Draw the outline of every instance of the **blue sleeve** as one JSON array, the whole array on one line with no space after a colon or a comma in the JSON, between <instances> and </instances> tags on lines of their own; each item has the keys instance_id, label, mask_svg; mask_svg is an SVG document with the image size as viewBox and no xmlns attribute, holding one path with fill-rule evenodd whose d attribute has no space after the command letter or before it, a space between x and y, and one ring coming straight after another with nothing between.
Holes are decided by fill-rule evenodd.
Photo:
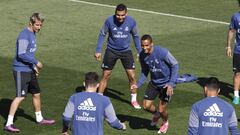
<instances>
[{"instance_id":1,"label":"blue sleeve","mask_svg":"<svg viewBox=\"0 0 240 135\"><path fill-rule=\"evenodd\" d=\"M70 127L70 123L73 116L74 110L74 104L73 99L74 101L74 96L71 96L65 108L65 110L62 117L62 132L66 132Z\"/></svg>"},{"instance_id":2,"label":"blue sleeve","mask_svg":"<svg viewBox=\"0 0 240 135\"><path fill-rule=\"evenodd\" d=\"M141 86L145 81L147 77L149 72L149 68L148 67L145 63L142 57L140 56L141 71L141 74L139 79L137 83L138 88L141 87Z\"/></svg>"},{"instance_id":3,"label":"blue sleeve","mask_svg":"<svg viewBox=\"0 0 240 135\"><path fill-rule=\"evenodd\" d=\"M191 113L190 114L189 120L188 135L197 135L198 133L199 122L199 118L196 111L195 110L193 106Z\"/></svg>"},{"instance_id":4,"label":"blue sleeve","mask_svg":"<svg viewBox=\"0 0 240 135\"><path fill-rule=\"evenodd\" d=\"M74 96L71 96L65 108L65 110L63 114L63 119L70 120L71 120L74 113L74 104L73 99L74 101Z\"/></svg>"},{"instance_id":5,"label":"blue sleeve","mask_svg":"<svg viewBox=\"0 0 240 135\"><path fill-rule=\"evenodd\" d=\"M171 69L171 75L170 80L168 84L172 86L172 87L175 86L178 75L178 72L179 68L178 63L174 56L168 51L168 52L164 60L170 65Z\"/></svg>"},{"instance_id":6,"label":"blue sleeve","mask_svg":"<svg viewBox=\"0 0 240 135\"><path fill-rule=\"evenodd\" d=\"M237 125L238 127L237 123L238 125L236 114L234 110L230 118L228 123L230 132L231 132L231 135L240 135L239 131Z\"/></svg>"},{"instance_id":7,"label":"blue sleeve","mask_svg":"<svg viewBox=\"0 0 240 135\"><path fill-rule=\"evenodd\" d=\"M117 118L113 107L111 103L105 108L105 117L111 127L118 129L122 129L123 127L119 120Z\"/></svg>"},{"instance_id":8,"label":"blue sleeve","mask_svg":"<svg viewBox=\"0 0 240 135\"><path fill-rule=\"evenodd\" d=\"M142 49L141 50L140 39L138 34L137 25L136 27L136 22L134 22L134 26L132 30L132 36L134 41L135 47L137 50L138 54L140 54L140 53Z\"/></svg>"},{"instance_id":9,"label":"blue sleeve","mask_svg":"<svg viewBox=\"0 0 240 135\"><path fill-rule=\"evenodd\" d=\"M33 57L34 56L29 55L29 53L27 49L29 44L29 41L26 39L20 39L18 40L17 53L17 57L23 61L24 62L29 63L35 65L39 62Z\"/></svg>"},{"instance_id":10,"label":"blue sleeve","mask_svg":"<svg viewBox=\"0 0 240 135\"><path fill-rule=\"evenodd\" d=\"M229 24L229 29L233 29L237 30L237 24L235 24L239 22L236 20L236 16L234 14L231 19L230 26Z\"/></svg>"},{"instance_id":11,"label":"blue sleeve","mask_svg":"<svg viewBox=\"0 0 240 135\"><path fill-rule=\"evenodd\" d=\"M109 30L108 29L108 20L106 20L100 31L98 38L98 40L96 50L97 53L101 53L102 48L105 37L107 34Z\"/></svg>"}]
</instances>

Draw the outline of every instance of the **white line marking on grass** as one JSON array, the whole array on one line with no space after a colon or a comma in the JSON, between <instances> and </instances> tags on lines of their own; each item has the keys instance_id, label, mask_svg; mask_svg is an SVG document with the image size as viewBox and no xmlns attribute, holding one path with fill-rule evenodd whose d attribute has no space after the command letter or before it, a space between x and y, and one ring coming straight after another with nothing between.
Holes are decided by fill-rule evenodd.
<instances>
[{"instance_id":1,"label":"white line marking on grass","mask_svg":"<svg viewBox=\"0 0 240 135\"><path fill-rule=\"evenodd\" d=\"M132 8L128 8L128 10L136 11L146 13L161 15L166 16L180 18L191 20L206 22L220 24L229 25L229 23L225 22L212 20L204 19L199 18L191 17L184 16L171 14L158 12L145 10L138 9ZM82 3L92 5L106 7L115 8L116 6L109 5L97 3L87 2L88 1L74 0L69 0L69 1Z\"/></svg>"}]
</instances>

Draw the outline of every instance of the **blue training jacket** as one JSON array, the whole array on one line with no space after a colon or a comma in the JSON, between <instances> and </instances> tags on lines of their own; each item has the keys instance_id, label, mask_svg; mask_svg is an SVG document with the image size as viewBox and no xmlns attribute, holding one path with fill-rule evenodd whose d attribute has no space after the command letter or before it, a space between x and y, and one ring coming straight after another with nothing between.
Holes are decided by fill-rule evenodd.
<instances>
[{"instance_id":1,"label":"blue training jacket","mask_svg":"<svg viewBox=\"0 0 240 135\"><path fill-rule=\"evenodd\" d=\"M141 67L141 73L140 78L138 81L137 86L139 87L143 84L146 79L148 75L149 72L150 74L152 84L158 87L162 87L167 84L171 85L173 88L175 85L178 74L178 62L166 48L162 48L159 46L153 46L153 52L150 54L148 54L144 53L144 50L141 51L139 59L140 59Z\"/></svg>"},{"instance_id":2,"label":"blue training jacket","mask_svg":"<svg viewBox=\"0 0 240 135\"><path fill-rule=\"evenodd\" d=\"M136 22L135 21L132 17L128 16L127 15L123 23L120 23L116 20L115 15L114 15L107 18L99 34L98 39L96 50L97 53L101 53L102 48L105 37L107 34L108 32L107 48L117 52L123 52L129 50L131 50L130 43L131 45L131 35L132 35L135 45L136 50L137 48L138 53L140 53L141 49L139 36L137 30Z\"/></svg>"},{"instance_id":3,"label":"blue training jacket","mask_svg":"<svg viewBox=\"0 0 240 135\"><path fill-rule=\"evenodd\" d=\"M240 20L240 12L238 12L234 14L233 15L231 19L231 21L229 27L231 29L235 29L236 31L236 43L234 49L234 53L240 54L240 22L239 24Z\"/></svg>"},{"instance_id":4,"label":"blue training jacket","mask_svg":"<svg viewBox=\"0 0 240 135\"><path fill-rule=\"evenodd\" d=\"M19 35L16 42L16 54L13 63L13 70L18 71L32 72L33 71L33 67L39 62L35 59L35 52L37 48L36 40L36 36L34 32L32 32L26 28L22 30Z\"/></svg>"},{"instance_id":5,"label":"blue training jacket","mask_svg":"<svg viewBox=\"0 0 240 135\"><path fill-rule=\"evenodd\" d=\"M192 106L192 110L190 114L188 131L188 135L228 135L229 129L231 133L231 135L240 135L240 134L237 128L237 120L236 115L234 109L230 104L223 100L217 97L208 97L199 101Z\"/></svg>"},{"instance_id":6,"label":"blue training jacket","mask_svg":"<svg viewBox=\"0 0 240 135\"><path fill-rule=\"evenodd\" d=\"M70 98L63 114L63 121L68 123L72 120L73 131L73 135L103 135L103 122L105 118L110 125L110 126L117 129L121 129L123 128L120 122L117 118L114 110L109 98L105 96L97 94L96 92L81 92L73 95Z\"/></svg>"}]
</instances>

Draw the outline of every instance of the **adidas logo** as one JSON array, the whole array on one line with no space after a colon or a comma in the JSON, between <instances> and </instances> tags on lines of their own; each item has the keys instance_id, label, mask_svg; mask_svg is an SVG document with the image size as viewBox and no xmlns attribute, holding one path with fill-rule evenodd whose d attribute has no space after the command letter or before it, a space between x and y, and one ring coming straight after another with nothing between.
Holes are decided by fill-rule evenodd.
<instances>
[{"instance_id":1,"label":"adidas logo","mask_svg":"<svg viewBox=\"0 0 240 135\"><path fill-rule=\"evenodd\" d=\"M213 104L207 109L206 110L204 113L204 116L212 116L223 117L223 112L221 112L217 104L215 103Z\"/></svg>"},{"instance_id":2,"label":"adidas logo","mask_svg":"<svg viewBox=\"0 0 240 135\"><path fill-rule=\"evenodd\" d=\"M96 106L94 106L92 101L91 98L88 98L82 102L78 107L78 110L82 110L85 111L83 110L92 111L96 111Z\"/></svg>"}]
</instances>

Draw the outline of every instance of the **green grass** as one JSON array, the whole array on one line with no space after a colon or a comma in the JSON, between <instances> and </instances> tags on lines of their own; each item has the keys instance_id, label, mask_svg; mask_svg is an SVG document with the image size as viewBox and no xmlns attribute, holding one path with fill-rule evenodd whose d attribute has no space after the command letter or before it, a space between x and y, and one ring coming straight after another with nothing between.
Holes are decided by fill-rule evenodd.
<instances>
[{"instance_id":1,"label":"green grass","mask_svg":"<svg viewBox=\"0 0 240 135\"><path fill-rule=\"evenodd\" d=\"M61 116L69 96L75 92L75 88L82 85L84 72L95 71L101 75L100 62L96 62L93 56L99 31L106 17L114 13L114 8L104 7L72 2L65 0L38 0L34 1L24 0L13 1L1 0L0 5L1 18L0 25L0 35L1 39L0 46L0 89L0 125L3 127L7 117L10 103L15 94L15 89L12 74L12 60L14 56L16 38L19 32L27 25L29 16L36 11L43 13L47 17L42 30L37 36L37 45L38 43L37 58L44 63L44 68L40 76L39 80L42 91L42 113L48 118L54 118L58 122L53 126L37 126L34 121L35 116L31 102L31 95L22 103L18 110L15 124L22 130L21 135L56 135L61 133ZM222 82L232 85L232 80L231 59L227 58L224 53L228 25L203 22L140 12L129 10L128 14L134 17L138 24L140 35L147 33L152 35L155 44L160 44L169 49L179 62L180 66L180 73L191 73L201 77L217 76ZM220 21L229 22L232 14L238 10L237 3L235 0L190 0L163 0L159 1L151 0L130 0L126 1L120 0L87 0L87 1L111 5L115 5L119 3L125 3L128 7L153 11L187 16ZM129 94L127 77L119 61L114 70L108 85L109 89L107 94L110 98L120 119L125 120L128 130L123 132L113 129L106 124L104 128L106 135L129 134L137 134L141 135L156 134L157 130L149 127L151 115L143 110L134 110L129 104L130 95ZM188 123L188 117L191 109L191 105L198 100L203 98L202 87L197 83L179 84L178 85L168 109L169 113L170 128L167 135L181 135L186 134ZM139 89L139 100L142 101L144 91L146 84ZM231 99L225 95L220 96L230 103ZM240 114L239 105L235 107L238 117ZM137 62L137 79L139 76L140 68ZM9 134L0 130L0 135L7 135Z\"/></svg>"}]
</instances>

